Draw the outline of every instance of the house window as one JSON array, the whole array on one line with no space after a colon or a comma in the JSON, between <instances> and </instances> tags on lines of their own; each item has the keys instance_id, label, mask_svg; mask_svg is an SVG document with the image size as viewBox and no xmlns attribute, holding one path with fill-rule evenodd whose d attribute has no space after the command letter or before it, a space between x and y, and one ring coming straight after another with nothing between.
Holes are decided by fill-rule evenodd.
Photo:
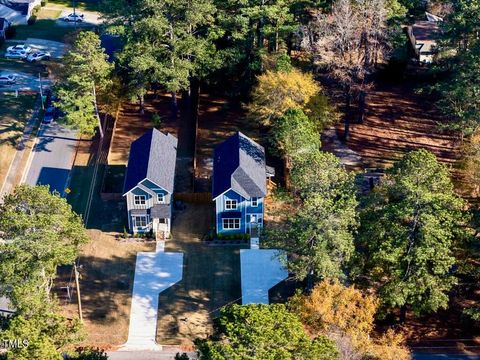
<instances>
[{"instance_id":1,"label":"house window","mask_svg":"<svg viewBox=\"0 0 480 360\"><path fill-rule=\"evenodd\" d=\"M141 228L146 227L147 225L147 217L145 216L134 216L133 219L134 223L134 227Z\"/></svg>"},{"instance_id":2,"label":"house window","mask_svg":"<svg viewBox=\"0 0 480 360\"><path fill-rule=\"evenodd\" d=\"M144 195L135 195L134 198L134 204L137 205L145 205L146 203L146 196Z\"/></svg>"},{"instance_id":3,"label":"house window","mask_svg":"<svg viewBox=\"0 0 480 360\"><path fill-rule=\"evenodd\" d=\"M167 219L165 218L160 218L159 221L160 224L166 224L167 223Z\"/></svg>"},{"instance_id":4,"label":"house window","mask_svg":"<svg viewBox=\"0 0 480 360\"><path fill-rule=\"evenodd\" d=\"M236 229L240 229L240 219L236 218L227 218L223 219L223 229L226 230Z\"/></svg>"},{"instance_id":5,"label":"house window","mask_svg":"<svg viewBox=\"0 0 480 360\"><path fill-rule=\"evenodd\" d=\"M237 200L227 200L229 199L225 200L225 209L228 210L233 210L237 209Z\"/></svg>"},{"instance_id":6,"label":"house window","mask_svg":"<svg viewBox=\"0 0 480 360\"><path fill-rule=\"evenodd\" d=\"M258 197L252 197L251 200L251 206L253 207L257 207L258 205Z\"/></svg>"},{"instance_id":7,"label":"house window","mask_svg":"<svg viewBox=\"0 0 480 360\"><path fill-rule=\"evenodd\" d=\"M165 201L164 194L159 193L158 195L157 193L157 201L160 203L164 203Z\"/></svg>"}]
</instances>

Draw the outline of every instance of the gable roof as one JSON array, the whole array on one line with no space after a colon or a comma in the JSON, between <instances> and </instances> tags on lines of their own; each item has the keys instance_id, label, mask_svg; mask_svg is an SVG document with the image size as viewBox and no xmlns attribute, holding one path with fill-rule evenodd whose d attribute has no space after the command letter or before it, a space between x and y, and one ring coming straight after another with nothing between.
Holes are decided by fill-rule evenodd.
<instances>
[{"instance_id":1,"label":"gable roof","mask_svg":"<svg viewBox=\"0 0 480 360\"><path fill-rule=\"evenodd\" d=\"M246 198L257 197L263 197L267 194L266 183L265 151L263 147L240 132L238 132L214 148L214 153L212 194L214 198L231 189Z\"/></svg>"},{"instance_id":2,"label":"gable roof","mask_svg":"<svg viewBox=\"0 0 480 360\"><path fill-rule=\"evenodd\" d=\"M0 5L3 5L15 11L19 12L23 15L27 15L28 14L29 6L30 3L34 2L34 0L0 0Z\"/></svg>"},{"instance_id":3,"label":"gable roof","mask_svg":"<svg viewBox=\"0 0 480 360\"><path fill-rule=\"evenodd\" d=\"M173 192L177 146L177 139L171 134L166 135L155 129L151 129L132 143L131 145L124 186L124 195L138 185L143 179L147 179L171 193Z\"/></svg>"}]
</instances>

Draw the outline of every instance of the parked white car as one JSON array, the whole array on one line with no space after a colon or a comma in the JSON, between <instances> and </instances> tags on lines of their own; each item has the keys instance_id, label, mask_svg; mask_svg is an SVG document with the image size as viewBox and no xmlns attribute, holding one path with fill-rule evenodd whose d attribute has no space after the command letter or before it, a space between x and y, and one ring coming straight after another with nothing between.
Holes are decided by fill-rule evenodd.
<instances>
[{"instance_id":1,"label":"parked white car","mask_svg":"<svg viewBox=\"0 0 480 360\"><path fill-rule=\"evenodd\" d=\"M29 62L34 62L44 60L50 60L51 58L51 54L48 52L33 52L29 54L28 55L26 59Z\"/></svg>"},{"instance_id":2,"label":"parked white car","mask_svg":"<svg viewBox=\"0 0 480 360\"><path fill-rule=\"evenodd\" d=\"M26 53L28 53L32 51L31 47L26 44L19 44L12 46L8 47L6 51L8 52L17 51L22 51Z\"/></svg>"},{"instance_id":3,"label":"parked white car","mask_svg":"<svg viewBox=\"0 0 480 360\"><path fill-rule=\"evenodd\" d=\"M63 21L68 22L83 22L84 20L84 14L76 13L71 13L63 18Z\"/></svg>"},{"instance_id":4,"label":"parked white car","mask_svg":"<svg viewBox=\"0 0 480 360\"><path fill-rule=\"evenodd\" d=\"M11 51L7 51L5 54L5 58L12 59L26 59L28 55L28 53L24 51L18 51L15 50Z\"/></svg>"},{"instance_id":5,"label":"parked white car","mask_svg":"<svg viewBox=\"0 0 480 360\"><path fill-rule=\"evenodd\" d=\"M15 84L16 80L16 76L12 74L0 74L0 85L10 85Z\"/></svg>"}]
</instances>

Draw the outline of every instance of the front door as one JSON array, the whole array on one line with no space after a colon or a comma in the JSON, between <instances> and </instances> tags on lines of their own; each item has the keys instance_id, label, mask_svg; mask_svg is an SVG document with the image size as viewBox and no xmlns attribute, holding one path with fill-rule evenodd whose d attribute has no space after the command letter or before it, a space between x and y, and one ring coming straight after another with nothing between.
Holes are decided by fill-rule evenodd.
<instances>
[{"instance_id":1,"label":"front door","mask_svg":"<svg viewBox=\"0 0 480 360\"><path fill-rule=\"evenodd\" d=\"M258 237L258 231L261 224L262 219L260 214L251 214L247 216L247 226L249 233L251 237Z\"/></svg>"}]
</instances>

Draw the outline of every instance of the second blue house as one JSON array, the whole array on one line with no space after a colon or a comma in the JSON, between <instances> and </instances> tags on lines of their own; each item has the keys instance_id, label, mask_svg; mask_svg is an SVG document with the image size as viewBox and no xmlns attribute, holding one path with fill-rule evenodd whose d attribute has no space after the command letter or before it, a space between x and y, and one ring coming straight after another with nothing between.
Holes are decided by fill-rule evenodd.
<instances>
[{"instance_id":1,"label":"second blue house","mask_svg":"<svg viewBox=\"0 0 480 360\"><path fill-rule=\"evenodd\" d=\"M214 148L212 196L216 204L216 229L218 234L248 233L253 237L257 237L258 231L263 227L264 207L264 199L267 194L267 178L272 175L272 169L266 166L265 157L265 151L263 147L240 132L238 132Z\"/></svg>"}]
</instances>

